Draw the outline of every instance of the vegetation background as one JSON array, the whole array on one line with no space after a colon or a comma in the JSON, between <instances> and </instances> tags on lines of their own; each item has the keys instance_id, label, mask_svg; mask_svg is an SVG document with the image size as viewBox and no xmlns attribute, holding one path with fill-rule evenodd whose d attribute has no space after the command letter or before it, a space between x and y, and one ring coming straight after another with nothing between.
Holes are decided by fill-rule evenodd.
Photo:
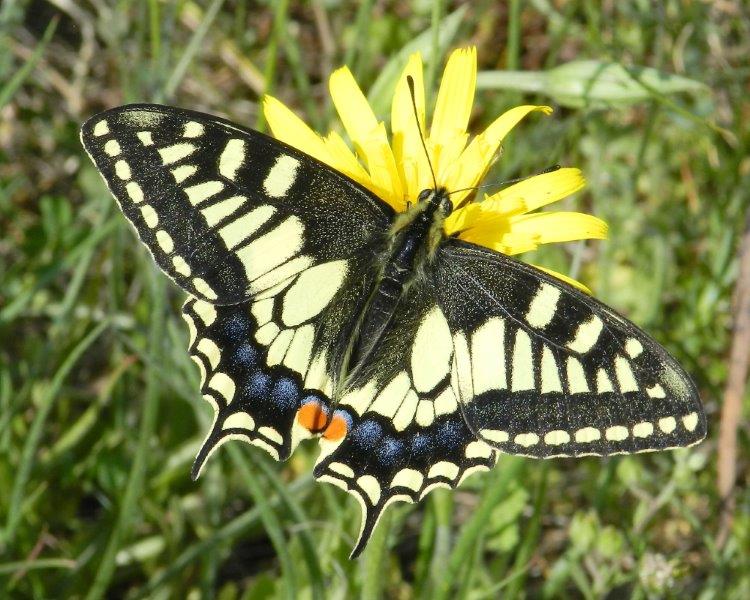
<instances>
[{"instance_id":1,"label":"vegetation background","mask_svg":"<svg viewBox=\"0 0 750 600\"><path fill-rule=\"evenodd\" d=\"M742 419L736 450L731 445L743 395L747 308L750 252L739 258L750 194L750 17L747 2L686 0L606 2L552 0L447 2L422 0L204 1L4 0L0 7L0 596L15 598L377 598L655 597L750 598L750 502L748 421ZM271 90L321 131L336 125L326 87L328 73L348 63L384 119L392 80L409 51L422 49L435 85L449 48L476 44L482 73L472 126L476 132L505 109L521 102L551 103L557 110L551 118L530 117L512 134L489 180L502 181L536 172L555 163L582 167L590 186L567 204L601 216L611 224L610 241L550 249L531 259L579 276L599 296L655 335L695 376L709 416L709 439L691 450L625 457L538 462L504 456L493 472L472 478L454 494L442 490L417 506L400 506L383 523L364 556L352 562L347 557L358 528L359 508L344 492L311 480L316 445L306 443L287 464L276 464L258 449L232 442L216 455L197 484L189 479L190 464L210 420L210 408L198 397L198 375L186 353L187 333L178 314L183 295L158 274L80 147L77 128L96 111L129 101L157 101L207 111L262 129L258 98ZM726 387L728 406L719 436Z\"/></svg>"}]
</instances>

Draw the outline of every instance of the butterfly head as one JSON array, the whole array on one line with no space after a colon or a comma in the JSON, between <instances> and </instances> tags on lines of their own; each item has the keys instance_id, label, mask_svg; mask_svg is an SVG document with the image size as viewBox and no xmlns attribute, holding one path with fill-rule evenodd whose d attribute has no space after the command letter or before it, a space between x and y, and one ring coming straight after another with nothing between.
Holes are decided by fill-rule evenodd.
<instances>
[{"instance_id":1,"label":"butterfly head","mask_svg":"<svg viewBox=\"0 0 750 600\"><path fill-rule=\"evenodd\" d=\"M453 205L451 201L448 192L444 187L433 189L429 188L422 191L419 195L418 202L425 205L425 210L431 207L430 213L435 214L438 210L442 216L446 217L450 215L453 209Z\"/></svg>"}]
</instances>

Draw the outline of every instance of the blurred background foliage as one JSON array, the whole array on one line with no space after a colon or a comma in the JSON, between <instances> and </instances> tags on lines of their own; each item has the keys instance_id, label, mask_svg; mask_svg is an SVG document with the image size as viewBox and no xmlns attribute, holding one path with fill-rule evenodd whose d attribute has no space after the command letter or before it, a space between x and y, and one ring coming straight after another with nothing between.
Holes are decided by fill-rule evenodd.
<instances>
[{"instance_id":1,"label":"blurred background foliage","mask_svg":"<svg viewBox=\"0 0 750 600\"><path fill-rule=\"evenodd\" d=\"M750 16L745 2L689 0L606 2L553 0L448 2L420 0L203 1L4 0L0 7L0 589L6 598L343 598L650 597L750 598L750 505L747 424L739 428L735 519L721 534L723 504L716 485L718 432L721 403L728 372L738 252L750 196L750 62ZM398 506L359 561L346 559L359 525L359 507L341 491L311 479L316 445L304 444L287 464L275 464L261 451L235 442L222 448L196 484L189 479L189 466L211 418L198 394L198 376L186 353L187 333L178 314L183 295L158 274L81 149L77 128L92 113L128 101L157 101L209 112L262 129L258 98L270 90L320 130L337 127L325 84L332 68L348 63L384 120L393 80L410 51L423 51L434 86L449 48L477 45L481 72L472 128L478 131L500 112L520 102L549 102L557 108L552 117L531 117L512 134L489 180L500 182L558 164L582 167L590 185L566 204L601 216L610 223L610 241L546 249L528 259L576 275L601 298L647 329L687 366L702 392L710 423L708 440L691 450L625 457L540 462L503 456L494 472L474 477L455 493L439 491L417 506Z\"/></svg>"}]
</instances>

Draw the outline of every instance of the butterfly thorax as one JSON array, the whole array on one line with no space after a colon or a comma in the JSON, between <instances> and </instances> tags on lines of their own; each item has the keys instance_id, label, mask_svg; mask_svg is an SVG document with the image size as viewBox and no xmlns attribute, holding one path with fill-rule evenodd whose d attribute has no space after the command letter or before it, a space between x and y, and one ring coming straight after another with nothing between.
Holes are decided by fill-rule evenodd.
<instances>
[{"instance_id":1,"label":"butterfly thorax","mask_svg":"<svg viewBox=\"0 0 750 600\"><path fill-rule=\"evenodd\" d=\"M349 362L349 372L366 359L376 347L396 311L402 296L419 273L421 267L431 260L444 236L443 221L452 208L447 192L442 189L427 189L420 193L418 202L395 220L390 233L388 246L383 256L380 274L360 321Z\"/></svg>"}]
</instances>

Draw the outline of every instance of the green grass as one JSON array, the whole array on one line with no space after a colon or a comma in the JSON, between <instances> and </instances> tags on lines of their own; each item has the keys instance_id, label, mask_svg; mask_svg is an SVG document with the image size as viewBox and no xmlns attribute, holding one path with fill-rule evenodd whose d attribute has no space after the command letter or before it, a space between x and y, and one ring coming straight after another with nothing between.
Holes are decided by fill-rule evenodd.
<instances>
[{"instance_id":1,"label":"green grass","mask_svg":"<svg viewBox=\"0 0 750 600\"><path fill-rule=\"evenodd\" d=\"M618 3L606 12L595 2L472 3L386 2L143 2L83 3L66 13L50 4L4 1L0 7L0 490L0 596L41 598L377 598L656 597L744 598L750 596L750 495L746 477L750 444L746 431L740 431L736 519L725 544L717 545L720 505L715 482L719 408L727 375L737 251L750 196L748 22L739 3ZM186 354L187 333L178 315L182 295L156 271L81 149L77 131L83 119L102 109L128 101L159 101L215 113L252 126L263 127L258 101L263 88L272 91L318 127L336 126L325 83L330 70L347 61L380 114L387 118L391 85L409 51L422 50L429 71L426 80L437 84L447 48L476 43L482 74L472 126L475 132L506 108L521 102L548 102L558 108L551 117L530 116L509 138L490 179L499 182L559 164L582 167L590 185L565 205L602 216L610 223L610 241L542 250L528 259L568 273L571 269L604 300L650 331L685 365L698 383L710 420L708 440L692 450L607 459L536 461L503 456L494 472L473 477L455 493L437 492L416 506L398 506L383 523L360 560L347 560L358 529L359 507L341 491L311 479L316 447L305 443L286 464L276 464L259 450L234 442L217 453L197 484L189 480L190 463L210 422L210 410L198 395L198 375ZM630 80L593 82L574 72L555 84L541 84L540 73L580 59L624 66ZM666 79L638 66L680 76L689 81ZM509 80L500 70L528 72Z\"/></svg>"}]
</instances>

